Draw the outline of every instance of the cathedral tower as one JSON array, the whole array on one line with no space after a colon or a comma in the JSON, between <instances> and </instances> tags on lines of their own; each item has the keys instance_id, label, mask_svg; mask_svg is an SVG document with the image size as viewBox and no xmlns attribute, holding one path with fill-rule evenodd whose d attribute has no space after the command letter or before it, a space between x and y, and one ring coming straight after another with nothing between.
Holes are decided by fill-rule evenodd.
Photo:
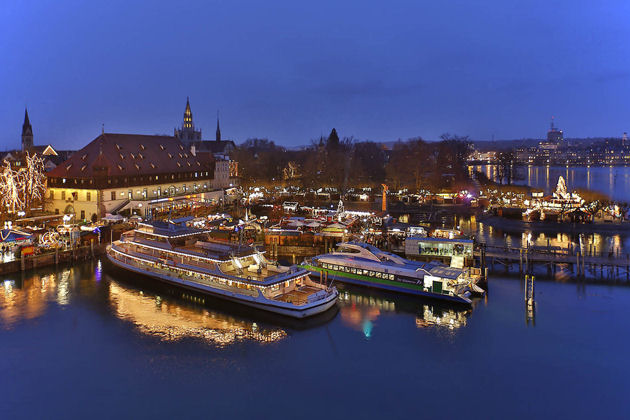
<instances>
[{"instance_id":1,"label":"cathedral tower","mask_svg":"<svg viewBox=\"0 0 630 420\"><path fill-rule=\"evenodd\" d=\"M23 125L22 130L22 151L26 151L32 148L34 144L33 141L33 134L32 127L29 120L28 112L25 108L25 116Z\"/></svg>"},{"instance_id":2,"label":"cathedral tower","mask_svg":"<svg viewBox=\"0 0 630 420\"><path fill-rule=\"evenodd\" d=\"M221 135L219 123L219 114L217 110L217 122L216 137L216 141L220 142L221 140Z\"/></svg>"},{"instance_id":3,"label":"cathedral tower","mask_svg":"<svg viewBox=\"0 0 630 420\"><path fill-rule=\"evenodd\" d=\"M188 96L187 101L184 113L183 122L181 129L175 129L175 137L179 138L184 144L189 144L193 142L201 140L201 130L195 130L193 121L193 117Z\"/></svg>"}]
</instances>

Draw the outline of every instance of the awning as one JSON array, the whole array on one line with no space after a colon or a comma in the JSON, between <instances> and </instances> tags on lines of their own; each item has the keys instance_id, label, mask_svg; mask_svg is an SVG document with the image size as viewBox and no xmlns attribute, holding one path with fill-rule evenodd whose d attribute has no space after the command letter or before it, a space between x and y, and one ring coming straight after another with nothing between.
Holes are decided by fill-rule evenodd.
<instances>
[{"instance_id":1,"label":"awning","mask_svg":"<svg viewBox=\"0 0 630 420\"><path fill-rule=\"evenodd\" d=\"M27 240L31 239L32 236L27 233L15 230L8 229L0 230L0 242L13 242Z\"/></svg>"}]
</instances>

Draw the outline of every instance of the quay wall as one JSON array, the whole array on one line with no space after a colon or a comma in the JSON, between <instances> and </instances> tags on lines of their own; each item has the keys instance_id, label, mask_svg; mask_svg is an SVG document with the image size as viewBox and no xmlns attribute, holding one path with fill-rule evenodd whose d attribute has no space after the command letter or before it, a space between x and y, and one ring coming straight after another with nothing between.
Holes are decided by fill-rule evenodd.
<instances>
[{"instance_id":1,"label":"quay wall","mask_svg":"<svg viewBox=\"0 0 630 420\"><path fill-rule=\"evenodd\" d=\"M66 263L74 261L82 261L104 254L106 248L106 244L97 244L99 245L83 246L65 250L55 251L34 255L28 255L10 262L0 264L0 274L6 274L18 272L61 263Z\"/></svg>"}]
</instances>

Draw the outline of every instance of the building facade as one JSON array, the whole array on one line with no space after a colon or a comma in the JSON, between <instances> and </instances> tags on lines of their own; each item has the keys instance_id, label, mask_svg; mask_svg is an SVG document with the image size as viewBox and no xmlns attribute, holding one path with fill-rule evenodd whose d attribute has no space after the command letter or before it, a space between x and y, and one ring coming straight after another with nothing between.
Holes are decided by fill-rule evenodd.
<instances>
[{"instance_id":1,"label":"building facade","mask_svg":"<svg viewBox=\"0 0 630 420\"><path fill-rule=\"evenodd\" d=\"M47 173L48 188L47 195L47 209L57 214L73 214L76 222L100 219L106 215L124 211L149 216L151 211L158 206L182 200L212 201L221 199L223 191L214 191L212 184L213 174L213 162L209 159L203 159L191 153L177 137L103 133L56 168Z\"/></svg>"}]
</instances>

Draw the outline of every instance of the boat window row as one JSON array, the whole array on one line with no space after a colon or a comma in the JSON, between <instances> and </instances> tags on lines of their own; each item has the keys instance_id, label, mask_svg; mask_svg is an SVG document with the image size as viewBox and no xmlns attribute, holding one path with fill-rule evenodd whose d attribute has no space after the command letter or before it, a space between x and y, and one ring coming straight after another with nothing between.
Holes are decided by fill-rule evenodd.
<instances>
[{"instance_id":1,"label":"boat window row","mask_svg":"<svg viewBox=\"0 0 630 420\"><path fill-rule=\"evenodd\" d=\"M213 276L203 273L195 272L172 266L159 262L149 262L133 256L123 254L123 261L127 263L134 263L138 266L144 266L150 269L157 269L171 273L187 275L189 279L195 279L206 280L231 287L250 290L258 289L256 285L231 280ZM275 289L279 289L279 286L275 284Z\"/></svg>"},{"instance_id":2,"label":"boat window row","mask_svg":"<svg viewBox=\"0 0 630 420\"><path fill-rule=\"evenodd\" d=\"M322 268L329 269L335 271L339 271L354 274L367 276L376 278L380 278L390 280L395 280L394 274L380 272L378 271L367 270L363 269L327 263L322 263Z\"/></svg>"}]
</instances>

